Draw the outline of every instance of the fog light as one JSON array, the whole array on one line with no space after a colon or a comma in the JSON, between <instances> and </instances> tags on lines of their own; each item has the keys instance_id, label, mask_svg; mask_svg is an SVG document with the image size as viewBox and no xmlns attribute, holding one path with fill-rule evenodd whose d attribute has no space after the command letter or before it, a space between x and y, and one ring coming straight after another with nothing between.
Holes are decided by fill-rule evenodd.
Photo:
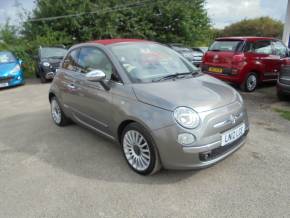
<instances>
[{"instance_id":1,"label":"fog light","mask_svg":"<svg viewBox=\"0 0 290 218\"><path fill-rule=\"evenodd\" d=\"M182 145L187 145L192 144L196 140L195 136L189 133L181 133L183 134L179 134L178 137L178 143Z\"/></svg>"}]
</instances>

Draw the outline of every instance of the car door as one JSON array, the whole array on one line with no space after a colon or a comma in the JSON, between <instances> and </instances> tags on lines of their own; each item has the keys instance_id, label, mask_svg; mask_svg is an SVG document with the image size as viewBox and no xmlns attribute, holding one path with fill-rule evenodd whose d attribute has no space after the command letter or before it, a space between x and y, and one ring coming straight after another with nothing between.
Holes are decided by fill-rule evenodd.
<instances>
[{"instance_id":1,"label":"car door","mask_svg":"<svg viewBox=\"0 0 290 218\"><path fill-rule=\"evenodd\" d=\"M76 108L78 107L78 103L77 103L81 98L82 94L79 85L78 87L79 82L78 81L82 79L83 79L83 75L80 73L80 69L78 65L78 60L80 49L78 48L76 49L71 50L65 58L63 62L62 68L60 69L59 74L61 83L59 87L62 89L60 93L63 94L59 97L61 97L63 104L66 108L69 108L71 112L75 115Z\"/></svg>"},{"instance_id":2,"label":"car door","mask_svg":"<svg viewBox=\"0 0 290 218\"><path fill-rule=\"evenodd\" d=\"M288 53L288 49L282 42L278 40L274 40L272 44L273 44L274 54L276 55L277 59L277 60L274 66L274 72L277 72L277 77L281 71L281 66L284 62L285 64L285 58L288 58L289 54Z\"/></svg>"},{"instance_id":3,"label":"car door","mask_svg":"<svg viewBox=\"0 0 290 218\"><path fill-rule=\"evenodd\" d=\"M76 86L81 90L82 95L78 102L78 107L75 109L78 110L79 119L83 122L99 131L108 135L112 135L110 125L112 118L112 90L108 91L103 86L100 82L94 82L86 80L85 74L93 70L99 70L103 71L106 75L106 79L105 83L109 83L112 82L111 78L116 72L110 60L103 50L94 46L89 46L85 47L82 47L80 51L78 64L81 69L81 73L83 77ZM115 79L118 77L114 77Z\"/></svg>"},{"instance_id":4,"label":"car door","mask_svg":"<svg viewBox=\"0 0 290 218\"><path fill-rule=\"evenodd\" d=\"M262 69L262 73L261 78L263 81L276 79L277 76L277 72L274 72L274 67L277 61L277 56L273 54L273 49L272 45L271 40L260 40L253 43L253 49L255 60L257 64L262 65L260 69Z\"/></svg>"}]
</instances>

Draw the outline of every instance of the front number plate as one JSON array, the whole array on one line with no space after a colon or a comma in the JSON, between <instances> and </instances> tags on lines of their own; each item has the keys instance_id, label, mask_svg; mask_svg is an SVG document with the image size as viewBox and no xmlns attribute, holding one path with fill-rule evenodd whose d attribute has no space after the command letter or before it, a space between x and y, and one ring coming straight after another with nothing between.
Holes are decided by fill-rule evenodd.
<instances>
[{"instance_id":1,"label":"front number plate","mask_svg":"<svg viewBox=\"0 0 290 218\"><path fill-rule=\"evenodd\" d=\"M240 138L240 137L244 135L245 131L245 125L244 123L240 125L239 126L228 131L222 134L222 139L221 146L224 146L229 144L235 141Z\"/></svg>"},{"instance_id":2,"label":"front number plate","mask_svg":"<svg viewBox=\"0 0 290 218\"><path fill-rule=\"evenodd\" d=\"M9 84L7 83L0 83L0 88L7 87L8 87Z\"/></svg>"}]
</instances>

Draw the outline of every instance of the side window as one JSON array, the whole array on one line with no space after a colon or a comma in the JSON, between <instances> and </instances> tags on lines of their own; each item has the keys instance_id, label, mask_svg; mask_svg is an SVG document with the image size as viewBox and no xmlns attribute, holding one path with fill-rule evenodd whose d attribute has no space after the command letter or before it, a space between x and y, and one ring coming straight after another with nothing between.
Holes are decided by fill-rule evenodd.
<instances>
[{"instance_id":1,"label":"side window","mask_svg":"<svg viewBox=\"0 0 290 218\"><path fill-rule=\"evenodd\" d=\"M82 73L86 73L91 71L94 70L102 70L106 75L106 79L109 80L111 79L113 74L114 70L113 66L108 58L100 49L93 47L83 47L80 52L79 59L79 63L81 70Z\"/></svg>"},{"instance_id":2,"label":"side window","mask_svg":"<svg viewBox=\"0 0 290 218\"><path fill-rule=\"evenodd\" d=\"M254 52L260 54L270 54L268 55L272 54L272 48L271 41L266 40L264 41L258 41L254 43L252 49L251 47L252 52Z\"/></svg>"},{"instance_id":3,"label":"side window","mask_svg":"<svg viewBox=\"0 0 290 218\"><path fill-rule=\"evenodd\" d=\"M74 71L78 71L79 67L78 69L78 63L79 49L74 49L76 50L71 51L66 57L63 63L63 68L69 70Z\"/></svg>"},{"instance_id":4,"label":"side window","mask_svg":"<svg viewBox=\"0 0 290 218\"><path fill-rule=\"evenodd\" d=\"M288 50L285 45L281 42L279 41L275 41L273 42L274 50L274 54L279 56L282 57L286 57L288 52Z\"/></svg>"}]
</instances>

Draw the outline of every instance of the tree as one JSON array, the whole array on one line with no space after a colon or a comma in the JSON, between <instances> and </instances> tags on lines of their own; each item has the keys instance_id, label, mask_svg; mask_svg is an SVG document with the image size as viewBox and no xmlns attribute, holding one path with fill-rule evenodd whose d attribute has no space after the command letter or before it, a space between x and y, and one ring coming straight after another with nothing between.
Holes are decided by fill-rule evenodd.
<instances>
[{"instance_id":1,"label":"tree","mask_svg":"<svg viewBox=\"0 0 290 218\"><path fill-rule=\"evenodd\" d=\"M282 38L283 28L283 23L280 21L275 20L269 17L259 17L261 18L251 19L246 19L236 23L230 25L226 27L220 32L220 36L259 36Z\"/></svg>"},{"instance_id":2,"label":"tree","mask_svg":"<svg viewBox=\"0 0 290 218\"><path fill-rule=\"evenodd\" d=\"M153 1L139 0L108 0L104 1L98 0L61 0L36 0L36 7L28 18L27 22L24 23L24 29L23 34L30 40L36 40L37 37L48 37L54 34L55 41L61 41L65 44L70 44L87 41L94 39L125 37L143 38L163 42L163 43L176 42L184 43L189 45L200 44L208 39L210 28L210 22L204 7L204 0L157 0ZM35 19L74 14L78 14L78 16L72 16L64 17L60 19L30 22Z\"/></svg>"},{"instance_id":3,"label":"tree","mask_svg":"<svg viewBox=\"0 0 290 218\"><path fill-rule=\"evenodd\" d=\"M7 22L2 26L0 26L0 43L2 40L2 44L6 43L9 44L14 43L17 38L17 31L16 26L15 28L12 24L11 26L10 23L9 19L5 21Z\"/></svg>"}]
</instances>

